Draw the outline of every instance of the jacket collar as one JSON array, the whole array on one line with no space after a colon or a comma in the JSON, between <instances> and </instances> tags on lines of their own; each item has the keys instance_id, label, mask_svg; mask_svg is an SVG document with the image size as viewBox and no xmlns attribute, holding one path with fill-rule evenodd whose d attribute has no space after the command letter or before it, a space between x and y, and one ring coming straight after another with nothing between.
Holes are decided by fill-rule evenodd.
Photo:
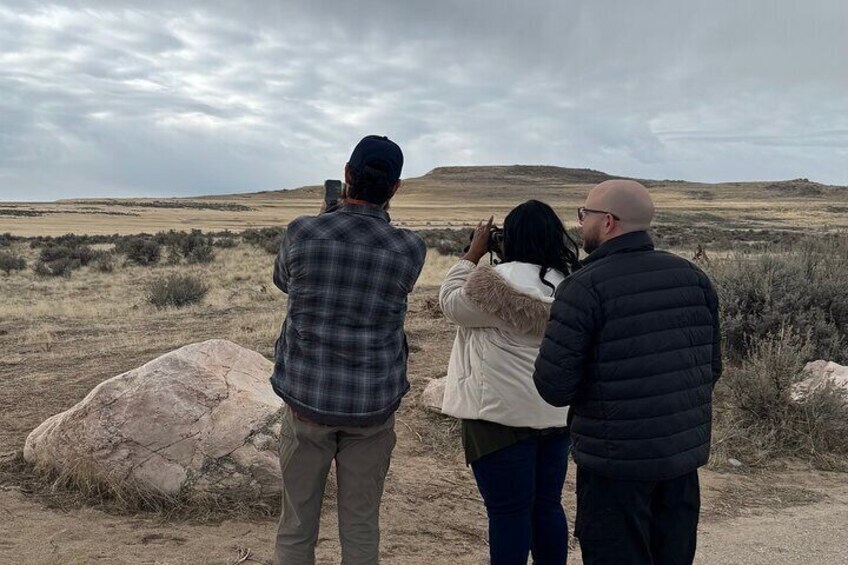
<instances>
[{"instance_id":1,"label":"jacket collar","mask_svg":"<svg viewBox=\"0 0 848 565\"><path fill-rule=\"evenodd\" d=\"M654 250L654 244L649 234L645 231L638 231L625 234L612 239L604 243L586 258L581 262L584 266L592 263L600 259L613 254L641 251Z\"/></svg>"},{"instance_id":2,"label":"jacket collar","mask_svg":"<svg viewBox=\"0 0 848 565\"><path fill-rule=\"evenodd\" d=\"M540 338L544 335L550 315L552 299L548 300L526 294L517 289L506 279L493 268L483 265L472 270L467 279L463 288L468 297L480 310L505 322L520 334L531 334Z\"/></svg>"},{"instance_id":3,"label":"jacket collar","mask_svg":"<svg viewBox=\"0 0 848 565\"><path fill-rule=\"evenodd\" d=\"M383 209L374 205L362 204L357 204L346 202L341 205L338 211L343 213L347 213L368 216L380 219L390 223L390 215Z\"/></svg>"}]
</instances>

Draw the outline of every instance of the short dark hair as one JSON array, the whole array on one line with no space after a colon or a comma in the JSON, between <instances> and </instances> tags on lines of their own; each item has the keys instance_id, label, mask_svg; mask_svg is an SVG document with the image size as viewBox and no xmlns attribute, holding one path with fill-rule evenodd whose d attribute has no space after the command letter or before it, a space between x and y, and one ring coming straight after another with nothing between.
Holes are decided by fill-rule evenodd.
<instances>
[{"instance_id":1,"label":"short dark hair","mask_svg":"<svg viewBox=\"0 0 848 565\"><path fill-rule=\"evenodd\" d=\"M388 165L381 162L374 162L360 170L349 168L347 195L351 198L368 202L377 205L384 205L392 196L391 190L395 183L389 176Z\"/></svg>"},{"instance_id":2,"label":"short dark hair","mask_svg":"<svg viewBox=\"0 0 848 565\"><path fill-rule=\"evenodd\" d=\"M504 262L515 261L540 265L540 279L552 292L556 289L543 277L551 269L556 269L566 276L579 268L579 249L577 243L571 238L557 214L549 205L537 200L530 200L513 209L505 219L503 248Z\"/></svg>"}]
</instances>

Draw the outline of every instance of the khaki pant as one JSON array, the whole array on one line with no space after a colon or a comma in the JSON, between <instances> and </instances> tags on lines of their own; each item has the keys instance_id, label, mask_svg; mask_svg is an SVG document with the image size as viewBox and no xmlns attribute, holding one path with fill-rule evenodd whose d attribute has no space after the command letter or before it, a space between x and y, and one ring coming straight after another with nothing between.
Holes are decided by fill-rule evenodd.
<instances>
[{"instance_id":1,"label":"khaki pant","mask_svg":"<svg viewBox=\"0 0 848 565\"><path fill-rule=\"evenodd\" d=\"M291 409L287 408L284 413L281 435L280 458L283 482L282 513L278 528L274 561L274 565L313 565L315 561L315 547L318 537L321 508L327 476L332 462L335 458L338 492L338 519L343 565L375 565L379 563L379 512L385 479L396 440L393 416L382 425L367 428L318 426L304 422L293 416Z\"/></svg>"}]
</instances>

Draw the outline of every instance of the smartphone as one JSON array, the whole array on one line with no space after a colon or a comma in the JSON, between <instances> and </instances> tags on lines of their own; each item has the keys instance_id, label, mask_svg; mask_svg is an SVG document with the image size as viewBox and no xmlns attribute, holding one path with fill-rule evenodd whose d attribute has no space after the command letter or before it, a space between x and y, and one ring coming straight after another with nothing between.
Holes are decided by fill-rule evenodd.
<instances>
[{"instance_id":1,"label":"smartphone","mask_svg":"<svg viewBox=\"0 0 848 565\"><path fill-rule=\"evenodd\" d=\"M324 185L324 198L327 208L329 208L337 204L341 196L342 190L342 181L338 180L325 180Z\"/></svg>"}]
</instances>

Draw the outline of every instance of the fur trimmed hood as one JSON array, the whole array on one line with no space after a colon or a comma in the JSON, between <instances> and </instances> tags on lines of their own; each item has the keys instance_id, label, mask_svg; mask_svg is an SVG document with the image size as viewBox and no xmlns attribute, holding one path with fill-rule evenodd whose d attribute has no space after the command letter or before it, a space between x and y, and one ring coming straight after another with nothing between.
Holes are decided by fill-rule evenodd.
<instances>
[{"instance_id":1,"label":"fur trimmed hood","mask_svg":"<svg viewBox=\"0 0 848 565\"><path fill-rule=\"evenodd\" d=\"M469 276L464 286L465 293L472 302L483 311L502 320L522 334L529 334L542 338L545 333L550 314L553 297L547 299L527 294L516 288L494 268L487 266L481 266L474 269Z\"/></svg>"}]
</instances>

